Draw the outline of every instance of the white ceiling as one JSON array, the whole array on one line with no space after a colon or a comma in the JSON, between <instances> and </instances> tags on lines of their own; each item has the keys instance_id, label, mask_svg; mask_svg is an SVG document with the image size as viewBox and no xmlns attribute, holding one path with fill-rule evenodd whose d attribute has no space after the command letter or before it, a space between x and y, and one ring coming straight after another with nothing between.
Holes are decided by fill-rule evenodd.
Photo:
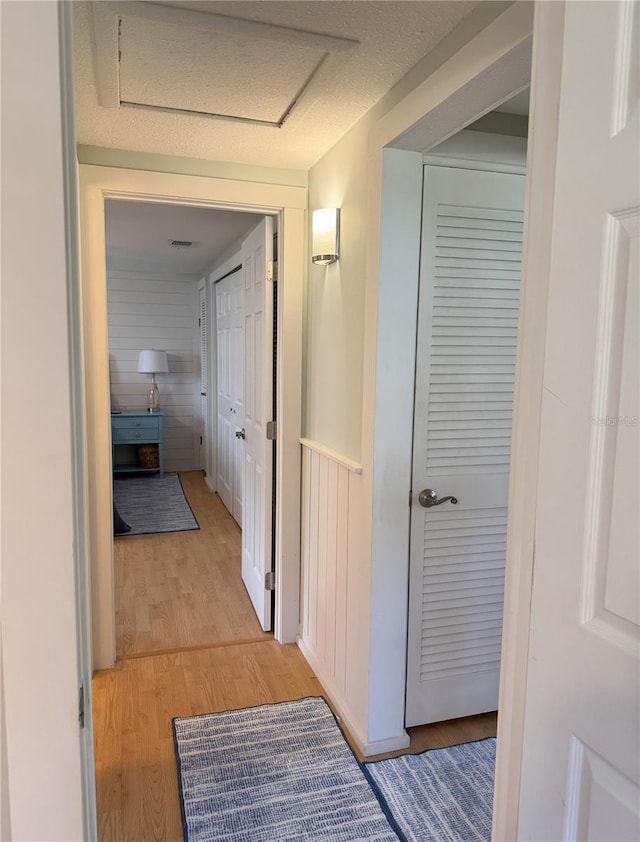
<instances>
[{"instance_id":1,"label":"white ceiling","mask_svg":"<svg viewBox=\"0 0 640 842\"><path fill-rule=\"evenodd\" d=\"M108 269L139 272L164 272L179 275L199 275L227 248L241 238L259 222L260 217L254 214L166 204L131 201L107 200L105 204L106 230L106 256ZM170 240L194 241L192 248L176 248L169 245Z\"/></svg>"},{"instance_id":2,"label":"white ceiling","mask_svg":"<svg viewBox=\"0 0 640 842\"><path fill-rule=\"evenodd\" d=\"M477 3L466 0L230 0L164 3L138 2L83 2L75 2L76 127L78 143L156 153L307 170L369 109L426 54L432 50Z\"/></svg>"}]
</instances>

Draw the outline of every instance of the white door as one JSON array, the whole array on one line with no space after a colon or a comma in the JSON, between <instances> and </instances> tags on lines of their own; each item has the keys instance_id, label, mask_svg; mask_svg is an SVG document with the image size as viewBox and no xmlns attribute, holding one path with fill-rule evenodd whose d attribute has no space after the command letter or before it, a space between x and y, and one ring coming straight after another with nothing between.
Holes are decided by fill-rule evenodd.
<instances>
[{"instance_id":1,"label":"white door","mask_svg":"<svg viewBox=\"0 0 640 842\"><path fill-rule=\"evenodd\" d=\"M603 840L620 842L639 839L639 770L640 758L638 521L639 517L639 296L640 137L639 126L639 7L637 3L566 3L556 179L538 481L532 609L518 838L524 840Z\"/></svg>"},{"instance_id":2,"label":"white door","mask_svg":"<svg viewBox=\"0 0 640 842\"><path fill-rule=\"evenodd\" d=\"M273 222L267 216L243 243L242 251L244 306L245 375L244 428L244 500L242 526L242 577L263 629L270 630L272 621L272 607L271 592L265 588L265 576L272 564L272 442L267 439L267 422L271 420L273 389L273 284L267 281L267 263L271 255L273 236Z\"/></svg>"},{"instance_id":3,"label":"white door","mask_svg":"<svg viewBox=\"0 0 640 842\"><path fill-rule=\"evenodd\" d=\"M199 451L199 466L206 471L207 461L208 431L207 419L208 415L207 399L209 374L208 371L208 323L205 278L199 288L199 323L200 357L200 396Z\"/></svg>"},{"instance_id":4,"label":"white door","mask_svg":"<svg viewBox=\"0 0 640 842\"><path fill-rule=\"evenodd\" d=\"M215 283L217 351L217 491L226 507L240 525L242 524L242 474L241 469L243 457L241 442L235 434L241 430L244 422L244 390L243 379L244 329L242 272L238 271Z\"/></svg>"},{"instance_id":5,"label":"white door","mask_svg":"<svg viewBox=\"0 0 640 842\"><path fill-rule=\"evenodd\" d=\"M508 484L523 225L524 175L427 166L425 172L414 428L406 717L407 726L471 715L497 709L502 620ZM458 499L424 507L419 494L426 489Z\"/></svg>"}]
</instances>

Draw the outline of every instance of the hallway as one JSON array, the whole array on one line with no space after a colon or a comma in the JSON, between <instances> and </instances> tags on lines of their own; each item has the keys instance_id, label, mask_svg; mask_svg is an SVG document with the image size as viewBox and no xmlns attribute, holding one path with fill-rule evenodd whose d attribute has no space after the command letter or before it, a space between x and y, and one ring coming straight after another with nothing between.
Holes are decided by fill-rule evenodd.
<instances>
[{"instance_id":1,"label":"hallway","mask_svg":"<svg viewBox=\"0 0 640 842\"><path fill-rule=\"evenodd\" d=\"M116 603L116 652L119 659L228 643L270 639L272 635L262 631L240 576L241 531L218 497L208 490L201 471L181 472L180 478L189 503L201 527L196 531L117 537L114 548Z\"/></svg>"},{"instance_id":2,"label":"hallway","mask_svg":"<svg viewBox=\"0 0 640 842\"><path fill-rule=\"evenodd\" d=\"M184 490L201 527L199 531L127 537L115 540L118 663L112 669L95 672L92 684L99 842L179 842L183 839L171 723L172 718L325 694L322 687L296 645L281 645L259 627L240 577L240 531L218 498L206 488L201 471L180 474ZM496 735L496 714L411 729L411 752Z\"/></svg>"}]
</instances>

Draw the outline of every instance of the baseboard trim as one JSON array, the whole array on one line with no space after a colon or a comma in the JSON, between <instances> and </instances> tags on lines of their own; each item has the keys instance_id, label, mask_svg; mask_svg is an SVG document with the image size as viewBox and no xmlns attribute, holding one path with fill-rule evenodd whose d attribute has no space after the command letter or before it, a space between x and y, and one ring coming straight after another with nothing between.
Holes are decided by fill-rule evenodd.
<instances>
[{"instance_id":1,"label":"baseboard trim","mask_svg":"<svg viewBox=\"0 0 640 842\"><path fill-rule=\"evenodd\" d=\"M211 492L216 494L216 490L215 486L210 479L207 473L205 472L204 480L206 485L210 491Z\"/></svg>"},{"instance_id":2,"label":"baseboard trim","mask_svg":"<svg viewBox=\"0 0 640 842\"><path fill-rule=\"evenodd\" d=\"M314 671L336 714L363 757L369 758L375 755L408 748L410 744L410 737L405 731L400 735L383 740L369 741L363 736L360 729L356 724L348 705L341 692L335 685L332 679L325 672L321 663L300 636L297 640L298 647Z\"/></svg>"},{"instance_id":3,"label":"baseboard trim","mask_svg":"<svg viewBox=\"0 0 640 842\"><path fill-rule=\"evenodd\" d=\"M404 731L402 735L382 740L367 742L366 749L363 753L366 757L370 758L377 755L395 751L400 751L410 747L410 738L408 732Z\"/></svg>"}]
</instances>

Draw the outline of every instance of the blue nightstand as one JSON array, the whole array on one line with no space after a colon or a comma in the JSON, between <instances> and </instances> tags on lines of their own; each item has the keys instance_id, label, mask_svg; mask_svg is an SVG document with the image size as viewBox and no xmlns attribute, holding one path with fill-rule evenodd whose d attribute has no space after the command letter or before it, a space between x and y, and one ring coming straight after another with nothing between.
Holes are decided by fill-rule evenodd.
<instances>
[{"instance_id":1,"label":"blue nightstand","mask_svg":"<svg viewBox=\"0 0 640 842\"><path fill-rule=\"evenodd\" d=\"M111 415L112 451L113 474L124 473L150 473L159 472L161 478L164 474L163 431L164 414L162 410L152 413L143 410L125 411ZM137 454L136 445L156 444L158 448L158 467L154 468L139 467L136 460ZM117 453L126 457L133 453L133 458L125 461L116 462Z\"/></svg>"}]
</instances>

